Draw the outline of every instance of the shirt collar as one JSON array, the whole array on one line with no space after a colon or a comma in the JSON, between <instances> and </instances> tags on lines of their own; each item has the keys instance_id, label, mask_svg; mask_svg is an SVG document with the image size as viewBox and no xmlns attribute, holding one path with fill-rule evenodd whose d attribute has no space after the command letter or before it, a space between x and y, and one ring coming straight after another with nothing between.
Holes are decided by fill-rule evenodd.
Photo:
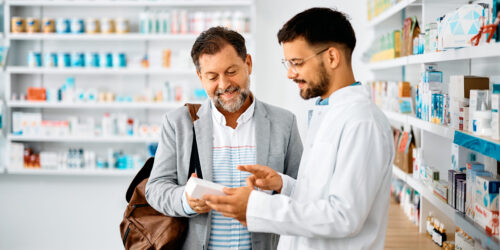
<instances>
[{"instance_id":1,"label":"shirt collar","mask_svg":"<svg viewBox=\"0 0 500 250\"><path fill-rule=\"evenodd\" d=\"M316 105L321 106L327 105L329 104L329 100L330 96L322 100L320 96L316 101ZM361 83L360 82L356 82L352 84L347 87L361 85Z\"/></svg>"},{"instance_id":2,"label":"shirt collar","mask_svg":"<svg viewBox=\"0 0 500 250\"><path fill-rule=\"evenodd\" d=\"M255 108L255 98L253 98L253 95L249 95L251 96L247 97L252 99L252 103L251 104L245 111L245 112L240 115L237 120L237 125L242 124L247 122L253 117ZM218 124L225 126L226 124L226 120L223 114L216 108L214 103L211 100L212 111L213 117L217 123Z\"/></svg>"}]
</instances>

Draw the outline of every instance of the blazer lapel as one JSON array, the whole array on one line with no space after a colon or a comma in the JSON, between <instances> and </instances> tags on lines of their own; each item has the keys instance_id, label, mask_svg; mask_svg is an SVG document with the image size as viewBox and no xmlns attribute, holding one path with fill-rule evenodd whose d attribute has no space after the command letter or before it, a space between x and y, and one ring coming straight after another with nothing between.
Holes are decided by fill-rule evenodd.
<instances>
[{"instance_id":1,"label":"blazer lapel","mask_svg":"<svg viewBox=\"0 0 500 250\"><path fill-rule=\"evenodd\" d=\"M262 103L255 98L255 108L254 115L256 127L255 126L256 132L256 136L257 156L256 163L262 165L266 165L266 167L268 163L268 159L270 144L270 121L267 115L267 111Z\"/></svg>"},{"instance_id":2,"label":"blazer lapel","mask_svg":"<svg viewBox=\"0 0 500 250\"><path fill-rule=\"evenodd\" d=\"M199 155L203 179L211 181L213 180L212 171L212 166L213 158L212 160L213 140L213 124L211 112L211 107L210 100L207 100L200 108L197 114L199 118L194 124Z\"/></svg>"}]
</instances>

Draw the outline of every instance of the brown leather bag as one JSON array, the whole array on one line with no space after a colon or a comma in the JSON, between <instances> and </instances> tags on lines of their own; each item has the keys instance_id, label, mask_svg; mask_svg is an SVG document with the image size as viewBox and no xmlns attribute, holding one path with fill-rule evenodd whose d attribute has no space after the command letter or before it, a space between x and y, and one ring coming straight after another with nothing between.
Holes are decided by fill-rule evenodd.
<instances>
[{"instance_id":1,"label":"brown leather bag","mask_svg":"<svg viewBox=\"0 0 500 250\"><path fill-rule=\"evenodd\" d=\"M147 202L145 198L145 188L153 166L154 161L154 157L149 158L130 184L126 194L126 199L128 203L123 219L120 225L120 232L125 249L181 249L187 233L188 223L188 218L166 216L152 208ZM201 168L198 155L195 134L193 134L193 146L188 177L196 171L199 178L202 178ZM188 107L193 123L198 119L196 113L201 104L184 104Z\"/></svg>"}]
</instances>

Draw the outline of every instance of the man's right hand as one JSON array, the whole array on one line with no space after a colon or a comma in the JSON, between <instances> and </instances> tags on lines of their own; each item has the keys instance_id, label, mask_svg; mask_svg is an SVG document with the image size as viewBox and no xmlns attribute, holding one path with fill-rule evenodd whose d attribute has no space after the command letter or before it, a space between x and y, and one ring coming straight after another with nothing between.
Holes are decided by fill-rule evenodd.
<instances>
[{"instance_id":1,"label":"man's right hand","mask_svg":"<svg viewBox=\"0 0 500 250\"><path fill-rule=\"evenodd\" d=\"M264 190L272 190L278 192L276 193L281 193L282 185L283 187L283 182L281 177L276 171L271 168L267 166L259 165L241 165L237 167L239 170L248 172L252 174L248 179L254 186Z\"/></svg>"},{"instance_id":2,"label":"man's right hand","mask_svg":"<svg viewBox=\"0 0 500 250\"><path fill-rule=\"evenodd\" d=\"M198 199L194 198L192 198L186 193L185 193L189 205L196 213L200 214L207 213L212 209L206 204L205 200ZM196 173L194 173L190 176L197 178L197 177Z\"/></svg>"}]
</instances>

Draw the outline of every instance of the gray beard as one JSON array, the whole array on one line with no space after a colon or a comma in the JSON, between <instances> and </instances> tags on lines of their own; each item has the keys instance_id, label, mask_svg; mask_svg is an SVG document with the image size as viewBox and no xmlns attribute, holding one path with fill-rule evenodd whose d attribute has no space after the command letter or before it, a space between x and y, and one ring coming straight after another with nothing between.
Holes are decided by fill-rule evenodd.
<instances>
[{"instance_id":1,"label":"gray beard","mask_svg":"<svg viewBox=\"0 0 500 250\"><path fill-rule=\"evenodd\" d=\"M218 95L224 93L220 91L217 91L215 95L211 98L213 102L217 108L221 108L226 111L230 113L233 113L237 111L241 108L248 97L250 93L249 89L240 90L242 89L238 87L238 98L233 102L228 103L224 103L220 97ZM231 89L231 87L227 89L224 92L226 91Z\"/></svg>"}]
</instances>

